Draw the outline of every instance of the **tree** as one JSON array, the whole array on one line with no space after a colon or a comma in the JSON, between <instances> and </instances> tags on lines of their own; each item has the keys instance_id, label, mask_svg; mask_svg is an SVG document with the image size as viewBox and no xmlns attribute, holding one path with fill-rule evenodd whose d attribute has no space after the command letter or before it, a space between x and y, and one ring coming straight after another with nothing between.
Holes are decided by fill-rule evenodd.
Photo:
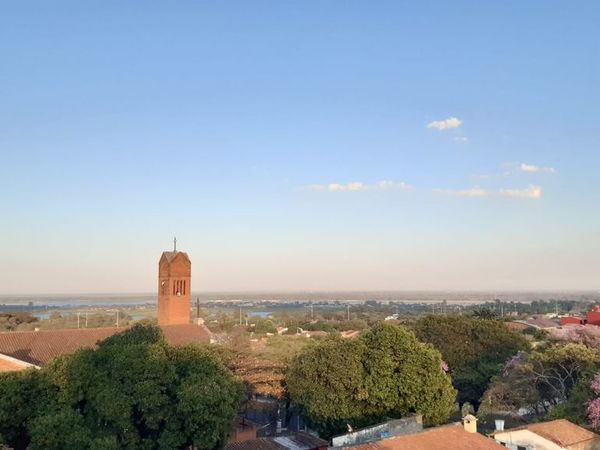
<instances>
[{"instance_id":1,"label":"tree","mask_svg":"<svg viewBox=\"0 0 600 450\"><path fill-rule=\"evenodd\" d=\"M51 409L55 408L57 400L57 389L52 384L46 374L34 369L21 372L4 373L0 375L0 434L8 445L15 448L26 448L29 444L28 426L31 420Z\"/></svg>"},{"instance_id":2,"label":"tree","mask_svg":"<svg viewBox=\"0 0 600 450\"><path fill-rule=\"evenodd\" d=\"M38 372L27 372L0 379L0 434L4 435L8 444L16 448L49 449L93 448L98 449L175 449L193 446L200 448L217 448L223 443L241 399L243 386L223 365L211 350L199 346L173 347L167 345L158 326L139 324L130 329L100 342L97 349L86 349L61 358ZM37 406L29 399L33 393L47 399ZM14 407L23 409L16 419L10 418ZM5 400L4 392L11 393L10 400ZM24 422L21 427L15 422L20 419Z\"/></svg>"},{"instance_id":3,"label":"tree","mask_svg":"<svg viewBox=\"0 0 600 450\"><path fill-rule=\"evenodd\" d=\"M492 414L498 412L517 414L522 409L527 409L529 414L534 414L538 415L547 413L549 405L541 396L539 391L535 388L535 384L529 366L530 353L520 352L508 361L498 376L493 377L488 388L482 397L478 413L483 415Z\"/></svg>"},{"instance_id":4,"label":"tree","mask_svg":"<svg viewBox=\"0 0 600 450\"><path fill-rule=\"evenodd\" d=\"M529 344L524 337L507 329L503 322L495 320L477 319L461 316L434 316L430 315L420 319L414 325L415 333L420 340L433 344L441 353L444 361L448 364L455 388L458 390L458 398L461 403L468 402L477 406L482 395L485 391L491 378L499 373L507 359L521 351L529 348Z\"/></svg>"},{"instance_id":5,"label":"tree","mask_svg":"<svg viewBox=\"0 0 600 450\"><path fill-rule=\"evenodd\" d=\"M277 328L273 321L269 319L256 319L256 323L253 326L249 327L248 331L252 331L258 334L264 334L268 333L273 334L277 333Z\"/></svg>"},{"instance_id":6,"label":"tree","mask_svg":"<svg viewBox=\"0 0 600 450\"><path fill-rule=\"evenodd\" d=\"M585 403L586 407L586 413L588 417L593 428L600 429L600 372L594 376L594 377L589 384L589 388L592 390L594 398Z\"/></svg>"},{"instance_id":7,"label":"tree","mask_svg":"<svg viewBox=\"0 0 600 450\"><path fill-rule=\"evenodd\" d=\"M528 409L531 414L548 414L548 418L566 418L578 423L584 421L586 414L585 407L592 394L590 380L599 367L600 357L597 351L582 344L555 345L535 351L530 354L523 352L511 359L499 376L495 378L483 397L482 406L487 412L504 411L516 412L521 409Z\"/></svg>"},{"instance_id":8,"label":"tree","mask_svg":"<svg viewBox=\"0 0 600 450\"><path fill-rule=\"evenodd\" d=\"M535 382L543 397L555 403L565 402L570 392L584 374L595 370L600 362L600 355L598 351L583 344L570 343L565 345L554 345L542 352L534 352L530 359L529 369Z\"/></svg>"},{"instance_id":9,"label":"tree","mask_svg":"<svg viewBox=\"0 0 600 450\"><path fill-rule=\"evenodd\" d=\"M441 356L434 348L418 341L413 332L405 328L388 324L378 324L358 339L348 340L333 336L305 349L292 361L286 377L287 389L293 404L302 408L306 418L326 436L343 431L349 422L354 426L363 426L378 422L387 417L400 417L413 413L423 414L425 424L438 424L446 421L454 407L456 392L452 387L450 377L443 371Z\"/></svg>"}]
</instances>

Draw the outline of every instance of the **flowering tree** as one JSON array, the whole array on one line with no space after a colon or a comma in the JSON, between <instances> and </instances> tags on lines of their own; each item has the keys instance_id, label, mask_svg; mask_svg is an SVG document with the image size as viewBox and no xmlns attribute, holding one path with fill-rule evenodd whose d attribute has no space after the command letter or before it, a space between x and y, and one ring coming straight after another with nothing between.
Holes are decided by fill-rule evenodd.
<instances>
[{"instance_id":1,"label":"flowering tree","mask_svg":"<svg viewBox=\"0 0 600 450\"><path fill-rule=\"evenodd\" d=\"M596 373L600 367L600 355L597 350L578 343L570 343L565 345L555 345L528 353L520 352L507 361L500 375L495 377L482 399L482 408L488 412L516 412L526 410L535 415L551 413L553 418L565 417L577 421L585 420L585 407L591 395L589 385L590 374ZM600 394L600 378L598 384ZM598 404L600 412L600 400Z\"/></svg>"},{"instance_id":2,"label":"flowering tree","mask_svg":"<svg viewBox=\"0 0 600 450\"><path fill-rule=\"evenodd\" d=\"M590 384L591 387L595 394L599 395L599 397L589 401L587 405L587 412L590 423L596 429L600 428L600 373L598 373L593 379Z\"/></svg>"}]
</instances>

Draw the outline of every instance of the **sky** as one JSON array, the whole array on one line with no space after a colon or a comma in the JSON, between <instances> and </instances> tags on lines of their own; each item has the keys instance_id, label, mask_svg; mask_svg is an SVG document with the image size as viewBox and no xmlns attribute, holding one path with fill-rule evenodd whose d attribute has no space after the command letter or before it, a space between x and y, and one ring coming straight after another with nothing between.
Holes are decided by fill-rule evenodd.
<instances>
[{"instance_id":1,"label":"sky","mask_svg":"<svg viewBox=\"0 0 600 450\"><path fill-rule=\"evenodd\" d=\"M596 1L322 1L39 1L2 3L0 13L0 294L154 292L160 252L171 249L173 236L192 259L194 291L304 290L600 290L600 28L600 4Z\"/></svg>"}]
</instances>

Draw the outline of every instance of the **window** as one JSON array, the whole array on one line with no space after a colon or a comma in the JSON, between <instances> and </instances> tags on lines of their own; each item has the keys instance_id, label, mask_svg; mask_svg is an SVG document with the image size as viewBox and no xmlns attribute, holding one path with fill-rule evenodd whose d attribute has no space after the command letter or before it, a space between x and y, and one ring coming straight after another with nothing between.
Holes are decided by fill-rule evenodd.
<instances>
[{"instance_id":1,"label":"window","mask_svg":"<svg viewBox=\"0 0 600 450\"><path fill-rule=\"evenodd\" d=\"M528 450L526 446L519 446L518 444L517 449L518 450Z\"/></svg>"}]
</instances>

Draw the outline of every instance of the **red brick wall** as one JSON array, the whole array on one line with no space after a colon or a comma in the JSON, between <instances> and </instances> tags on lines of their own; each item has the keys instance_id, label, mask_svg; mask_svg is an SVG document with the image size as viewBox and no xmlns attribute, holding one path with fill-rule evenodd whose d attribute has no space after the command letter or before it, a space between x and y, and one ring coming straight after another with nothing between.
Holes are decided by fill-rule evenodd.
<instances>
[{"instance_id":1,"label":"red brick wall","mask_svg":"<svg viewBox=\"0 0 600 450\"><path fill-rule=\"evenodd\" d=\"M163 255L159 262L158 293L158 325L167 325L186 324L190 323L191 287L191 263L185 253L180 252L169 262L168 258ZM174 288L178 280L180 283L180 295L174 294ZM184 284L185 290L182 289Z\"/></svg>"}]
</instances>

